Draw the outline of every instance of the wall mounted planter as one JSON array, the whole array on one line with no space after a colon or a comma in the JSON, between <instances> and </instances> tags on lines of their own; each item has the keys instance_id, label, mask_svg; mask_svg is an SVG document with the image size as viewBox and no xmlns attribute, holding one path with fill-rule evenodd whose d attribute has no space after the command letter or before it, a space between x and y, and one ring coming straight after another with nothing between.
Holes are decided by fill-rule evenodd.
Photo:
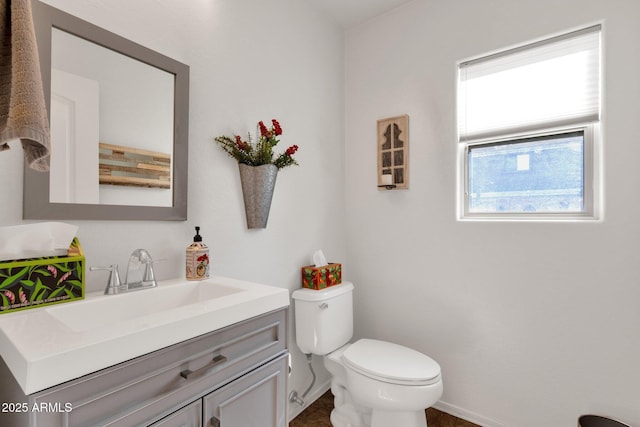
<instances>
[{"instance_id":1,"label":"wall mounted planter","mask_svg":"<svg viewBox=\"0 0 640 427\"><path fill-rule=\"evenodd\" d=\"M269 164L258 166L251 166L239 163L239 169L244 201L247 226L249 229L262 228L266 228L271 203L276 181L278 169L275 165Z\"/></svg>"}]
</instances>

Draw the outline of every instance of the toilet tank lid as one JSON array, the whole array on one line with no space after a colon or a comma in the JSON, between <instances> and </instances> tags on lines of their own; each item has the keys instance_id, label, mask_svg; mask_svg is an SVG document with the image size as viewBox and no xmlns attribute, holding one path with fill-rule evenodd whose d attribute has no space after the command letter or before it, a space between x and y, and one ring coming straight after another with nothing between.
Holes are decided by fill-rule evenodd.
<instances>
[{"instance_id":1,"label":"toilet tank lid","mask_svg":"<svg viewBox=\"0 0 640 427\"><path fill-rule=\"evenodd\" d=\"M413 349L389 342L369 339L360 339L345 350L342 357L347 366L367 376L386 382L409 385L427 385L439 381L441 372L439 364L428 356Z\"/></svg>"},{"instance_id":2,"label":"toilet tank lid","mask_svg":"<svg viewBox=\"0 0 640 427\"><path fill-rule=\"evenodd\" d=\"M354 289L354 285L350 282L345 281L338 285L331 286L320 290L316 290L305 288L298 289L292 293L292 297L294 300L309 301L322 301L333 298L351 291Z\"/></svg>"}]
</instances>

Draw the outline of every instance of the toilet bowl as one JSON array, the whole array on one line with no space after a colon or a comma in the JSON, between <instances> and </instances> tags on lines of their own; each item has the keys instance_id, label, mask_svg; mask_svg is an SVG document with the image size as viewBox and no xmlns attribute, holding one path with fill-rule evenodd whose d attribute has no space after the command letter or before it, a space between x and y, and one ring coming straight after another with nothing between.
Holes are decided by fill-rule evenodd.
<instances>
[{"instance_id":1,"label":"toilet bowl","mask_svg":"<svg viewBox=\"0 0 640 427\"><path fill-rule=\"evenodd\" d=\"M331 391L334 397L334 408L331 413L330 418L333 427L365 427L371 425L371 409L356 403L351 395L351 391L347 387L347 375L346 368L342 360L342 353L352 344L348 344L325 356L324 355L323 360L325 367L331 375Z\"/></svg>"},{"instance_id":2,"label":"toilet bowl","mask_svg":"<svg viewBox=\"0 0 640 427\"><path fill-rule=\"evenodd\" d=\"M332 426L337 427L427 427L425 409L439 400L443 392L440 366L431 358L413 349L384 341L369 339L361 339L353 343L347 343L352 336L352 298L353 284L347 282L321 291L301 289L294 292L296 333L297 344L304 353L322 355L325 366L332 376L331 389L335 399L331 418Z\"/></svg>"},{"instance_id":3,"label":"toilet bowl","mask_svg":"<svg viewBox=\"0 0 640 427\"><path fill-rule=\"evenodd\" d=\"M388 426L393 425L407 427L426 427L425 408L430 407L440 399L443 389L440 366L432 359L425 355L412 349L384 341L360 339L343 352L342 359L345 366L348 387L355 402L365 407L371 408L371 427Z\"/></svg>"}]
</instances>

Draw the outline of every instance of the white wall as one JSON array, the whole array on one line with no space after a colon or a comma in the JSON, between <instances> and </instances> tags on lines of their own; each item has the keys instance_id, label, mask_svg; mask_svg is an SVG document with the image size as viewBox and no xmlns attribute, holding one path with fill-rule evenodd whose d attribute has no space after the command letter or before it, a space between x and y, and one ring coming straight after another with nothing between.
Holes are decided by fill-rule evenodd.
<instances>
[{"instance_id":1,"label":"white wall","mask_svg":"<svg viewBox=\"0 0 640 427\"><path fill-rule=\"evenodd\" d=\"M639 201L633 190L640 173L633 162L640 154L635 124L640 111L640 53L633 46L640 37L640 5L634 0L418 0L348 32L343 63L342 32L294 0L109 1L46 0L51 4L191 65L189 219L185 222L68 221L79 225L88 265L118 263L123 271L130 252L139 246L168 261L157 266L159 279L183 276L184 250L198 224L213 253L213 272L293 289L299 287L299 267L307 262L309 253L321 246L331 258L345 262L345 277L356 282L356 333L408 344L429 354L441 363L446 387L440 407L490 426L575 426L578 414L598 412L640 425L640 344L637 339L640 294L637 245ZM461 223L455 221L455 61L599 20L605 24L605 220L601 223ZM298 143L300 167L285 170L279 175L267 230L247 231L236 165L211 141L215 135L252 130L257 120L279 119L285 129L281 148ZM378 118L410 114L410 190L382 192L376 191L375 123ZM0 225L22 223L22 151L16 143L12 151L0 153L0 179L3 183ZM309 380L305 365L290 336L295 368L290 387L303 391ZM102 289L106 276L88 272L88 290ZM327 380L321 368L319 384Z\"/></svg>"},{"instance_id":2,"label":"white wall","mask_svg":"<svg viewBox=\"0 0 640 427\"><path fill-rule=\"evenodd\" d=\"M212 273L261 282L293 290L300 286L300 267L307 264L311 253L321 247L333 260L346 260L344 185L343 31L296 0L198 0L186 2L155 0L121 0L99 1L47 0L48 3L190 65L189 212L187 222L69 221L80 226L79 237L86 253L87 266L118 263L123 276L130 252L139 247L147 248L155 259L167 258L167 262L157 265L156 277L162 279L184 276L185 247L192 242L196 224L211 250ZM257 121L278 118L284 130L278 152L296 143L300 148L296 156L301 166L283 169L278 177L267 230L247 230L237 164L213 143L213 137L222 134L255 132ZM0 225L22 224L22 148L15 142L11 151L0 153L0 176L3 182ZM294 355L294 371L290 386L302 391L310 380L305 361L290 337L290 346ZM87 271L88 291L103 289L107 278L104 273ZM321 372L319 384L328 380Z\"/></svg>"},{"instance_id":3,"label":"white wall","mask_svg":"<svg viewBox=\"0 0 640 427\"><path fill-rule=\"evenodd\" d=\"M474 0L417 0L347 32L346 46L346 180L349 277L356 283L356 335L387 339L419 349L441 362L445 392L439 407L487 426L575 426L580 413L601 413L640 426L640 339L640 292L638 240L640 201L634 191L640 177L637 122L640 115L640 51L635 46L640 36L640 3L634 0ZM605 220L600 223L501 223L456 221L455 61L604 20L604 126ZM376 120L402 114L410 115L410 190L379 192L376 187Z\"/></svg>"}]
</instances>

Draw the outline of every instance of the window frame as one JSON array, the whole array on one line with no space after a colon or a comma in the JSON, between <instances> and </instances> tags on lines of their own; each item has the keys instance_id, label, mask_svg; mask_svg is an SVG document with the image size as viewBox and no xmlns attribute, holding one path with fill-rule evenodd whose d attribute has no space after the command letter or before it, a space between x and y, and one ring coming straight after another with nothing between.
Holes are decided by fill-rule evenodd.
<instances>
[{"instance_id":1,"label":"window frame","mask_svg":"<svg viewBox=\"0 0 640 427\"><path fill-rule=\"evenodd\" d=\"M473 58L456 62L456 111L457 179L457 221L523 221L534 222L557 221L602 221L604 217L603 190L602 139L602 125L604 114L604 105L603 100L605 96L603 84L604 78L604 39L605 29L603 21L597 23L525 43L515 47L507 48ZM491 136L461 139L458 127L460 101L460 66L483 57L488 57L515 49L523 49L559 37L584 30L598 25L601 39L599 54L599 89L600 95L599 118L595 121L562 125L551 123L541 126L534 130L525 130ZM573 132L584 132L583 175L583 212L469 212L469 151L474 147L507 143L511 142L516 143L524 139L559 136Z\"/></svg>"},{"instance_id":2,"label":"window frame","mask_svg":"<svg viewBox=\"0 0 640 427\"><path fill-rule=\"evenodd\" d=\"M463 142L458 143L459 185L459 200L460 210L459 220L493 220L562 221L599 220L601 216L600 189L600 122L557 128L535 132L527 132L508 135L498 138L489 138ZM499 144L518 143L525 139L558 136L582 131L583 135L583 212L470 212L469 207L469 153L471 148Z\"/></svg>"}]
</instances>

